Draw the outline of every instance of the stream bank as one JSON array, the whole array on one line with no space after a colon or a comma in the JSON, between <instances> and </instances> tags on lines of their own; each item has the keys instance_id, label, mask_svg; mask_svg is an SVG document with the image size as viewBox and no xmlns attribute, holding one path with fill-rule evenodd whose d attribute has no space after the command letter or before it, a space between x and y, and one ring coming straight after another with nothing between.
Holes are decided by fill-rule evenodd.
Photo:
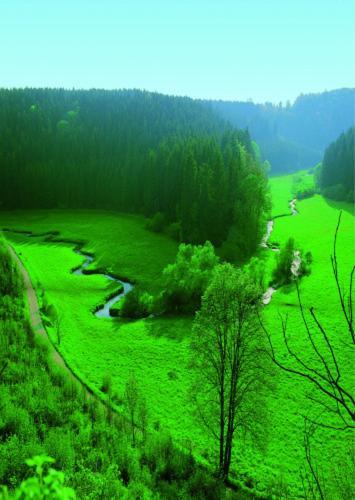
<instances>
[{"instance_id":1,"label":"stream bank","mask_svg":"<svg viewBox=\"0 0 355 500\"><path fill-rule=\"evenodd\" d=\"M93 254L83 251L82 249L85 244L85 242L76 241L59 238L59 231L52 231L38 234L34 234L29 231L14 230L9 228L4 228L3 231L22 235L29 238L36 238L43 237L45 242L62 243L74 245L73 251L79 255L84 259L81 265L71 270L72 273L78 275L84 275L88 276L92 274L101 275L107 279L120 285L118 289L107 297L103 303L96 307L93 313L99 318L114 318L115 316L110 311L113 306L133 289L134 285L127 281L120 279L112 274L105 272L105 270L94 269L90 270L86 269L95 262L95 257Z\"/></svg>"},{"instance_id":2,"label":"stream bank","mask_svg":"<svg viewBox=\"0 0 355 500\"><path fill-rule=\"evenodd\" d=\"M273 246L269 244L269 240L272 232L274 228L275 217L267 221L267 225L266 232L261 241L260 246L266 249L268 249L274 252L280 252L279 248ZM301 255L299 250L294 251L294 256L293 260L291 264L291 272L296 278L298 275L301 264ZM275 284L275 286L269 286L262 296L262 301L263 305L268 305L271 301L273 294L277 292L277 288ZM298 210L296 209L296 205L297 199L293 198L289 203L291 213L284 216L295 216L299 214Z\"/></svg>"}]
</instances>

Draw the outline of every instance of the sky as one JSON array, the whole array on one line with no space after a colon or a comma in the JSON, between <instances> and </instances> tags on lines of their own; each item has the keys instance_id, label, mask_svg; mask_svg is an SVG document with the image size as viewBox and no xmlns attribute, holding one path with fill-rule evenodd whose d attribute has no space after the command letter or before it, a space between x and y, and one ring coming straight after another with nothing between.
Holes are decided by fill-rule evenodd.
<instances>
[{"instance_id":1,"label":"sky","mask_svg":"<svg viewBox=\"0 0 355 500\"><path fill-rule=\"evenodd\" d=\"M191 97L230 100L252 100L256 102L291 102L300 94L355 86L354 61L355 1L349 0L0 0L0 87L127 88L138 88L175 95L186 95Z\"/></svg>"}]
</instances>

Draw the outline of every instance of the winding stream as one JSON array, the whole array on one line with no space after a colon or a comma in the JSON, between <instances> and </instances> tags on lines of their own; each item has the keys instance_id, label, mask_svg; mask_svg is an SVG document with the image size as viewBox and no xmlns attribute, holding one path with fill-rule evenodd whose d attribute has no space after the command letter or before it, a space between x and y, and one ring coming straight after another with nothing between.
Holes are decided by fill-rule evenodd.
<instances>
[{"instance_id":1,"label":"winding stream","mask_svg":"<svg viewBox=\"0 0 355 500\"><path fill-rule=\"evenodd\" d=\"M95 274L99 274L103 276L107 279L119 283L123 288L118 293L114 294L111 298L107 300L103 306L96 310L95 315L100 318L112 318L113 316L110 311L111 307L115 304L128 293L133 289L133 285L131 283L120 280L110 274L106 273L92 273ZM73 250L80 256L84 257L84 260L80 267L72 271L75 275L85 275L84 270L88 268L95 260L93 256L84 252L79 249Z\"/></svg>"},{"instance_id":2,"label":"winding stream","mask_svg":"<svg viewBox=\"0 0 355 500\"><path fill-rule=\"evenodd\" d=\"M72 241L64 241L62 242L78 245L74 248L74 252L84 258L82 264L71 272L75 275L82 275L98 274L103 276L107 279L120 284L120 290L106 300L104 304L96 310L94 314L99 318L114 318L110 310L113 306L133 289L133 284L119 279L108 273L101 273L94 270L90 273L85 271L95 260L93 255L86 253L81 250L82 245ZM270 219L267 223L266 232L259 246L277 252L280 250L268 243L274 227L274 219ZM19 231L8 229L2 229L5 231L19 233L27 237L46 236L46 241L52 241L59 233L51 233L36 235L27 231ZM301 258L300 251L296 250L294 253L294 258L292 262L291 269L292 274L297 278L301 262ZM276 287L269 286L261 298L264 305L268 305L271 301L273 294L277 291ZM289 203L291 212L290 216L294 216L298 214L296 207L297 198L293 198ZM55 242L60 242L60 240L55 240Z\"/></svg>"},{"instance_id":3,"label":"winding stream","mask_svg":"<svg viewBox=\"0 0 355 500\"><path fill-rule=\"evenodd\" d=\"M274 219L270 219L267 223L267 228L266 232L261 241L260 246L264 248L270 249L271 251L278 252L279 250L278 248L271 246L268 242L274 227ZM301 255L299 249L294 252L294 258L291 265L291 273L296 277L298 276L300 265L301 267ZM271 301L273 295L277 290L277 288L270 286L265 292L262 297L262 301L263 305L268 305ZM298 210L297 212L296 205L297 199L295 198L289 202L291 212L290 216L298 215Z\"/></svg>"},{"instance_id":4,"label":"winding stream","mask_svg":"<svg viewBox=\"0 0 355 500\"><path fill-rule=\"evenodd\" d=\"M116 317L111 314L110 310L114 304L115 304L133 289L133 284L119 279L108 273L97 272L93 270L90 272L84 272L95 260L94 256L82 251L81 248L83 244L74 241L55 239L53 238L58 237L59 232L51 232L43 234L33 234L32 232L26 231L15 230L4 228L3 231L16 233L26 237L32 237L32 238L45 236L45 241L49 242L51 241L55 243L67 243L72 245L76 245L73 251L85 259L80 266L71 271L73 274L89 276L91 274L102 275L107 279L120 284L120 289L108 298L102 306L95 310L94 314L99 318L111 318Z\"/></svg>"}]
</instances>

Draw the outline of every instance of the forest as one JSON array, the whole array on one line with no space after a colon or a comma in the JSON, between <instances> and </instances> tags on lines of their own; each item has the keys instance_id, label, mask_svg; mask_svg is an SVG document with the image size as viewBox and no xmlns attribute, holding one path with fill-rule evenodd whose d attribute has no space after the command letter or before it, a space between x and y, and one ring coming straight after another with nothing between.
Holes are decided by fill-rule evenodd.
<instances>
[{"instance_id":1,"label":"forest","mask_svg":"<svg viewBox=\"0 0 355 500\"><path fill-rule=\"evenodd\" d=\"M331 199L347 201L354 204L354 155L355 133L355 128L351 127L348 131L343 133L332 143L326 148L322 164L318 167L317 176L318 183L323 194Z\"/></svg>"},{"instance_id":2,"label":"forest","mask_svg":"<svg viewBox=\"0 0 355 500\"><path fill-rule=\"evenodd\" d=\"M208 240L219 246L227 239L231 229L240 243L242 257L250 256L256 248L262 230L263 214L268 204L265 169L258 161L248 132L234 129L211 111L191 99L170 97L142 91L71 91L44 89L0 90L0 121L2 125L0 140L0 168L1 174L0 197L2 209L23 208L102 208L142 214L148 217L163 215L161 226L173 225L171 229L178 240L200 244Z\"/></svg>"}]
</instances>

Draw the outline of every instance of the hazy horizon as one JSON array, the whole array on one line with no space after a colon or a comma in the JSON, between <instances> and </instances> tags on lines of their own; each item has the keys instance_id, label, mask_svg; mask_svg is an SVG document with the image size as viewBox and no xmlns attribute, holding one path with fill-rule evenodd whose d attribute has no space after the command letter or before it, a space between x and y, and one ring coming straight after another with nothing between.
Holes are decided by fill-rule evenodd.
<instances>
[{"instance_id":1,"label":"hazy horizon","mask_svg":"<svg viewBox=\"0 0 355 500\"><path fill-rule=\"evenodd\" d=\"M148 3L141 0L103 1L64 0L58 4L36 0L29 2L22 0L0 0L0 44L7 49L0 53L1 72L0 87L25 87L98 88L109 89L132 88L199 99L282 103L295 101L298 95L354 87L354 72L352 63L354 7L350 0L309 2L305 0L285 2L280 0L256 1L251 4L245 0L233 1L184 0L170 3L154 0Z\"/></svg>"},{"instance_id":2,"label":"hazy horizon","mask_svg":"<svg viewBox=\"0 0 355 500\"><path fill-rule=\"evenodd\" d=\"M187 98L198 101L210 101L233 102L249 102L258 105L263 105L267 104L278 105L279 101L275 102L271 101L257 101L252 98L244 99L233 99L213 98L195 97L184 94L171 94L157 90L152 90L144 88L133 87L129 88L125 87L108 88L102 87L76 87L62 86L58 87L50 86L51 87L43 86L17 86L9 87L11 86L1 87L0 85L0 89L3 88L11 90L13 89L18 90L29 88L40 89L48 89L52 90L61 89L68 91L72 90L77 91L103 90L106 91L124 91L129 90L154 93L171 97L176 97ZM287 99L281 103L285 106L288 101L292 106L300 95L314 95L342 90L355 90L355 87L341 87L337 88L327 89L311 92L307 92L303 91L293 99Z\"/></svg>"}]
</instances>

